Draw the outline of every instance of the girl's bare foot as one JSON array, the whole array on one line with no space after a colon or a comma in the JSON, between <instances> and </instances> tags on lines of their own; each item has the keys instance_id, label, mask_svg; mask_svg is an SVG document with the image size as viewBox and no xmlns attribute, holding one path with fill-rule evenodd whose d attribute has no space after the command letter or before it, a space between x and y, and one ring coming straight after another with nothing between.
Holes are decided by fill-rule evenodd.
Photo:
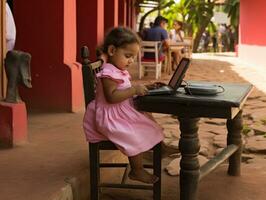
<instances>
[{"instance_id":1,"label":"girl's bare foot","mask_svg":"<svg viewBox=\"0 0 266 200\"><path fill-rule=\"evenodd\" d=\"M145 170L143 169L139 169L141 170L131 170L128 176L130 179L140 181L145 183L152 184L156 183L159 179L157 176L151 174Z\"/></svg>"}]
</instances>

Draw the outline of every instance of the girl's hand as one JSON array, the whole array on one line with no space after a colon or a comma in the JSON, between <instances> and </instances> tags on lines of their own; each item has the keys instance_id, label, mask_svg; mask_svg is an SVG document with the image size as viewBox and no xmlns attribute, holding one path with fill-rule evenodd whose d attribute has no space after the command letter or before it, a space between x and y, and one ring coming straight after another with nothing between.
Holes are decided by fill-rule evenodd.
<instances>
[{"instance_id":1,"label":"girl's hand","mask_svg":"<svg viewBox=\"0 0 266 200\"><path fill-rule=\"evenodd\" d=\"M135 90L135 94L139 96L143 96L147 94L148 93L148 89L143 85L136 85L133 87Z\"/></svg>"},{"instance_id":2,"label":"girl's hand","mask_svg":"<svg viewBox=\"0 0 266 200\"><path fill-rule=\"evenodd\" d=\"M156 89L157 89L163 86L164 86L168 85L162 82L155 82L147 85L145 85L149 90Z\"/></svg>"}]
</instances>

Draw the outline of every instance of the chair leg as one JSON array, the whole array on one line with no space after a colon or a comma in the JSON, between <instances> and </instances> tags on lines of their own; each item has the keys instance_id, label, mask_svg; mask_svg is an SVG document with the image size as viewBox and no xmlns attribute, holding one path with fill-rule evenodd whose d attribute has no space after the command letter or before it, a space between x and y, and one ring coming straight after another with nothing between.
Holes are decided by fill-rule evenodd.
<instances>
[{"instance_id":1,"label":"chair leg","mask_svg":"<svg viewBox=\"0 0 266 200\"><path fill-rule=\"evenodd\" d=\"M162 67L162 63L160 63L159 68L159 78L161 78Z\"/></svg>"},{"instance_id":2,"label":"chair leg","mask_svg":"<svg viewBox=\"0 0 266 200\"><path fill-rule=\"evenodd\" d=\"M99 148L98 144L90 143L89 146L89 151L90 169L90 200L99 200L99 186L98 188L100 178L100 174L99 159Z\"/></svg>"},{"instance_id":3,"label":"chair leg","mask_svg":"<svg viewBox=\"0 0 266 200\"><path fill-rule=\"evenodd\" d=\"M143 75L143 71L144 69L142 65L139 67L139 79L141 79Z\"/></svg>"},{"instance_id":4,"label":"chair leg","mask_svg":"<svg viewBox=\"0 0 266 200\"><path fill-rule=\"evenodd\" d=\"M158 79L159 77L159 68L158 70L159 66L160 65L156 64L155 69L155 78Z\"/></svg>"},{"instance_id":5,"label":"chair leg","mask_svg":"<svg viewBox=\"0 0 266 200\"><path fill-rule=\"evenodd\" d=\"M155 175L160 178L159 179L153 186L153 200L160 200L161 198L161 143L158 143L153 149L153 165L154 175Z\"/></svg>"},{"instance_id":6,"label":"chair leg","mask_svg":"<svg viewBox=\"0 0 266 200\"><path fill-rule=\"evenodd\" d=\"M138 63L138 71L139 79L141 79L143 75L143 67L140 61Z\"/></svg>"}]
</instances>

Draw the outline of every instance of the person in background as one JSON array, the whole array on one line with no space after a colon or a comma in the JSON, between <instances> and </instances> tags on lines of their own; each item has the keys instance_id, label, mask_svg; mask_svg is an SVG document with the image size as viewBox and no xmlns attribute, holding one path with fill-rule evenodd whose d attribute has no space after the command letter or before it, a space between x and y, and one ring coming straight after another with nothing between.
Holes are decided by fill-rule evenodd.
<instances>
[{"instance_id":1,"label":"person in background","mask_svg":"<svg viewBox=\"0 0 266 200\"><path fill-rule=\"evenodd\" d=\"M170 39L176 42L183 42L183 39L185 35L183 29L182 31L183 25L184 24L180 21L176 20L174 20L173 25L173 29L170 30L169 35Z\"/></svg>"},{"instance_id":2,"label":"person in background","mask_svg":"<svg viewBox=\"0 0 266 200\"><path fill-rule=\"evenodd\" d=\"M185 35L183 29L182 31L183 25L182 21L174 20L173 25L173 29L171 29L169 33L169 38L170 36L171 41L176 42L182 42L184 41L184 37ZM174 50L171 55L173 59L172 60L172 70L175 70L176 67L179 62L182 58L185 50L184 48L179 48L181 49Z\"/></svg>"},{"instance_id":3,"label":"person in background","mask_svg":"<svg viewBox=\"0 0 266 200\"><path fill-rule=\"evenodd\" d=\"M217 52L218 45L217 40L217 32L215 32L212 34L211 41L212 39L212 44L213 52Z\"/></svg>"},{"instance_id":4,"label":"person in background","mask_svg":"<svg viewBox=\"0 0 266 200\"><path fill-rule=\"evenodd\" d=\"M16 28L13 16L10 8L7 2L6 3L6 45L7 51L12 50L14 49L16 37Z\"/></svg>"},{"instance_id":5,"label":"person in background","mask_svg":"<svg viewBox=\"0 0 266 200\"><path fill-rule=\"evenodd\" d=\"M208 52L209 48L210 36L210 34L208 30L205 30L202 36L203 40L203 48L204 52Z\"/></svg>"},{"instance_id":6,"label":"person in background","mask_svg":"<svg viewBox=\"0 0 266 200\"><path fill-rule=\"evenodd\" d=\"M166 28L168 21L167 19L161 16L156 17L156 18L152 27L146 31L144 38L145 41L161 41L162 43L159 54L159 58L163 60L164 56L163 52L167 50L169 46L169 43L168 34L166 30ZM147 58L153 58L155 57L154 53L145 53L144 57Z\"/></svg>"},{"instance_id":7,"label":"person in background","mask_svg":"<svg viewBox=\"0 0 266 200\"><path fill-rule=\"evenodd\" d=\"M236 51L235 50L234 47L235 49L235 35L236 35L233 30L232 27L229 26L228 29L229 44L229 49L228 50L232 52Z\"/></svg>"},{"instance_id":8,"label":"person in background","mask_svg":"<svg viewBox=\"0 0 266 200\"><path fill-rule=\"evenodd\" d=\"M154 25L154 22L150 22L149 25L151 29Z\"/></svg>"},{"instance_id":9,"label":"person in background","mask_svg":"<svg viewBox=\"0 0 266 200\"><path fill-rule=\"evenodd\" d=\"M142 37L140 38L144 40L147 32L149 29L153 27L154 23L152 22L150 22L149 25L149 27L145 27L142 31L143 32L139 33L139 36Z\"/></svg>"},{"instance_id":10,"label":"person in background","mask_svg":"<svg viewBox=\"0 0 266 200\"><path fill-rule=\"evenodd\" d=\"M222 24L219 28L220 36L222 47L222 51L224 52L228 51L229 45L229 41L228 26L226 24Z\"/></svg>"}]
</instances>

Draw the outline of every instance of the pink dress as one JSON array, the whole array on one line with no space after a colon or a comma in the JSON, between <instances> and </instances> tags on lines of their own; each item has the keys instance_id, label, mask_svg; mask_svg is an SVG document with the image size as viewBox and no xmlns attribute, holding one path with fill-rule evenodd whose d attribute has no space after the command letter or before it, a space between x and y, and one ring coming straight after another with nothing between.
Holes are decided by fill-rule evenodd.
<instances>
[{"instance_id":1,"label":"pink dress","mask_svg":"<svg viewBox=\"0 0 266 200\"><path fill-rule=\"evenodd\" d=\"M107 63L103 64L103 68L101 72L97 74L98 80L96 91L96 98L88 106L84 118L83 126L87 141L93 143L105 140L109 140L113 142L121 152L128 156L134 156L145 151L149 150L163 139L163 135L162 128L155 122L134 108L132 98L130 98L121 102L113 104L108 103L105 98L102 85L100 78L107 77L117 82L118 84L118 89L122 90L131 87L129 71L123 70L125 71L120 70L111 64Z\"/></svg>"}]
</instances>

